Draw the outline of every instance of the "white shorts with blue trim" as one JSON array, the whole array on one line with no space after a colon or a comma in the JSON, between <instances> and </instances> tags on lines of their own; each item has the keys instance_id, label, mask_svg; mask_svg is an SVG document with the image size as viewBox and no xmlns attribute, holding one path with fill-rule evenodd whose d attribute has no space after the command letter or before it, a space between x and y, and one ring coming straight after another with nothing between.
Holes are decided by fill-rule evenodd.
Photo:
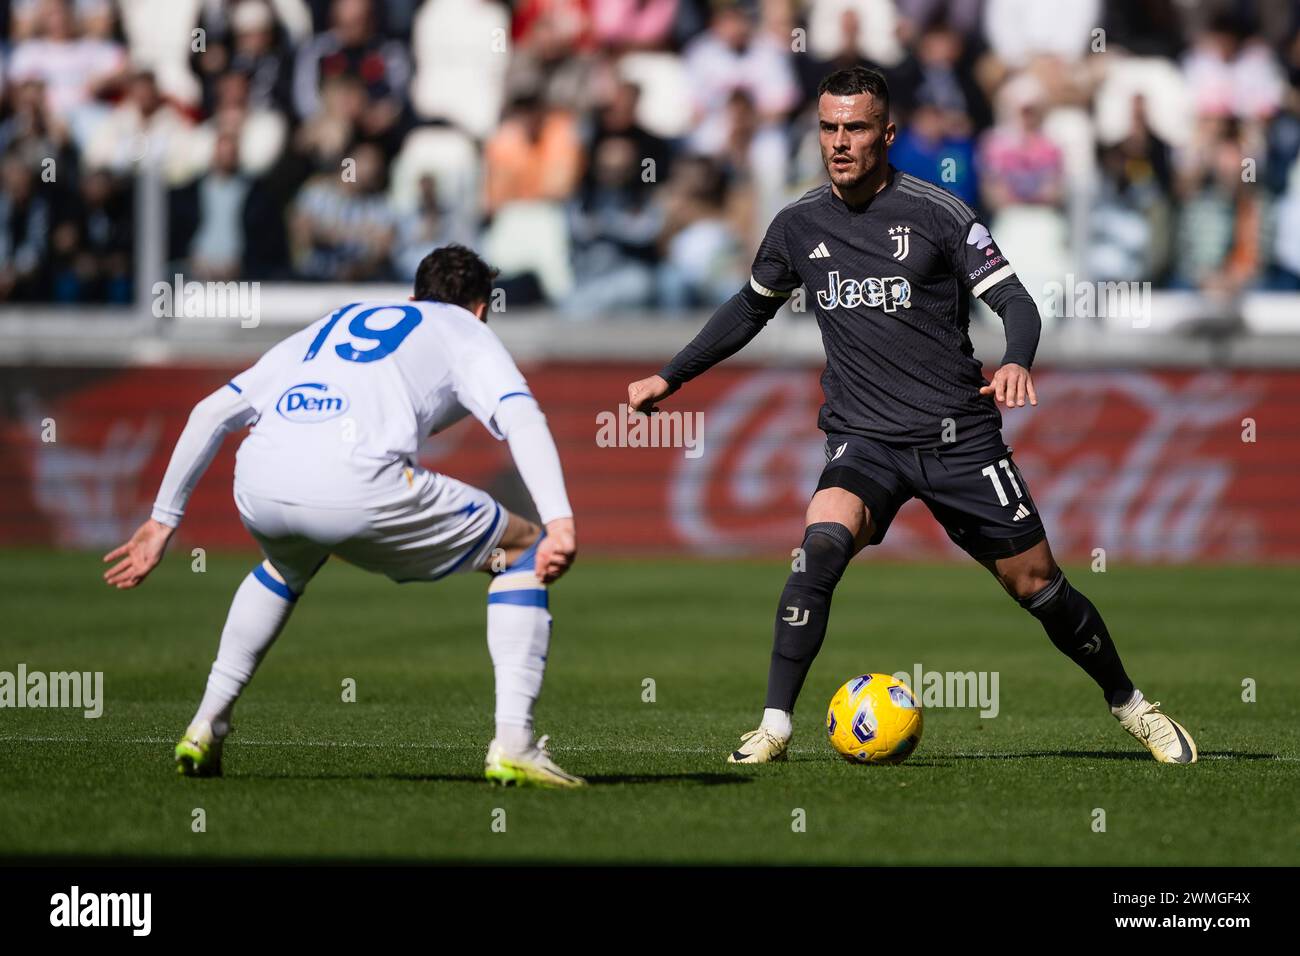
<instances>
[{"instance_id":1,"label":"white shorts with blue trim","mask_svg":"<svg viewBox=\"0 0 1300 956\"><path fill-rule=\"evenodd\" d=\"M376 507L325 507L274 500L235 488L235 499L242 521L293 595L301 594L307 583L331 554L364 569L385 575L398 582L436 580L456 572L477 570L488 564L506 529L507 512L490 494L442 474L414 468L410 474L410 495L390 504Z\"/></svg>"}]
</instances>

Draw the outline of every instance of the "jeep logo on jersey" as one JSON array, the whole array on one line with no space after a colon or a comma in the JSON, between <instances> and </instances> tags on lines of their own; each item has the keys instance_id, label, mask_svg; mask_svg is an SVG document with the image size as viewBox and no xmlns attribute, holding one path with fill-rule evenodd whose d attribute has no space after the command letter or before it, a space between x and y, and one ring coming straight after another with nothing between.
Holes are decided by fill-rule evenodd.
<instances>
[{"instance_id":1,"label":"jeep logo on jersey","mask_svg":"<svg viewBox=\"0 0 1300 956\"><path fill-rule=\"evenodd\" d=\"M283 418L294 423L314 423L329 420L342 414L348 409L349 401L336 387L321 383L302 383L289 388L280 397L276 405L276 411Z\"/></svg>"},{"instance_id":2,"label":"jeep logo on jersey","mask_svg":"<svg viewBox=\"0 0 1300 956\"><path fill-rule=\"evenodd\" d=\"M898 276L881 278L869 277L859 280L850 279L840 280L838 271L831 271L828 277L830 287L817 293L819 305L828 310L842 305L847 308L855 308L861 305L883 308L887 312L894 312L900 305L904 308L910 308L910 285L906 279Z\"/></svg>"}]
</instances>

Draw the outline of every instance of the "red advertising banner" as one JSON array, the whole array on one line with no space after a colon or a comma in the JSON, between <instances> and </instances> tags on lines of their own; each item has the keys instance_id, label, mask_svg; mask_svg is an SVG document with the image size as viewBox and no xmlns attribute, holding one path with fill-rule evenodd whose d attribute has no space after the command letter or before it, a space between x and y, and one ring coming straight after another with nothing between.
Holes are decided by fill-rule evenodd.
<instances>
[{"instance_id":1,"label":"red advertising banner","mask_svg":"<svg viewBox=\"0 0 1300 956\"><path fill-rule=\"evenodd\" d=\"M1213 561L1292 561L1300 559L1300 371L1058 371L1044 370L1035 375L1041 405L1004 414L1004 435L1041 511L1056 553L1078 559L1104 548L1108 559L1150 562ZM627 382L648 370L628 363L562 363L524 368L560 446L583 547L588 553L788 554L801 537L803 511L824 463L824 438L814 425L822 398L816 369L724 365L693 383L663 406L670 415L653 424L621 417ZM66 548L96 548L121 541L147 513L172 448L192 405L239 369L207 367L115 369L3 369L4 416L0 419L0 545L41 544ZM422 463L489 490L510 507L529 509L505 444L496 442L471 419L425 441ZM231 501L235 438L230 439L196 490L179 542L212 548L252 548ZM922 505L907 504L873 556L935 558L959 554Z\"/></svg>"}]
</instances>

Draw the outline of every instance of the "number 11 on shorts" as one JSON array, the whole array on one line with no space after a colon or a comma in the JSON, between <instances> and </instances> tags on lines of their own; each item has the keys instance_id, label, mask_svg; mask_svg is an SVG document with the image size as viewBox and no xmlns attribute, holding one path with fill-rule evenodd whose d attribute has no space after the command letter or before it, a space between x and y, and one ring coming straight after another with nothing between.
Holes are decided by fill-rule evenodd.
<instances>
[{"instance_id":1,"label":"number 11 on shorts","mask_svg":"<svg viewBox=\"0 0 1300 956\"><path fill-rule=\"evenodd\" d=\"M1008 460L1004 458L999 461L996 467L992 465L983 468L981 473L989 478L993 485L1001 505L1009 505L1009 500L995 467L1002 468L1011 484L1017 499L1024 497Z\"/></svg>"}]
</instances>

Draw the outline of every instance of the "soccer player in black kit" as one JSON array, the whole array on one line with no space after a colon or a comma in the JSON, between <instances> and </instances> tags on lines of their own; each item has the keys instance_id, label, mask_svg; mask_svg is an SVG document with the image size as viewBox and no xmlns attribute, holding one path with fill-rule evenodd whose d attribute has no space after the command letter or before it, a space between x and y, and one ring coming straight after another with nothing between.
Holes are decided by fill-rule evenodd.
<instances>
[{"instance_id":1,"label":"soccer player in black kit","mask_svg":"<svg viewBox=\"0 0 1300 956\"><path fill-rule=\"evenodd\" d=\"M819 86L818 106L821 154L831 181L784 208L773 220L756 255L749 284L718 309L699 333L659 374L628 385L629 408L652 414L660 401L749 342L796 289L803 285L814 302L827 358L819 426L827 435L825 468L807 510L802 570L792 571L778 605L765 711L759 728L744 735L729 762L764 763L785 758L795 701L824 638L834 589L852 557L867 545L881 543L898 508L914 496L922 500L955 543L991 571L1010 595L1041 623L1052 643L1099 684L1114 717L1162 763L1192 763L1198 754L1190 734L1134 688L1097 608L1066 579L1054 560L1029 489L1001 435L1000 403L1009 409L1038 404L1030 372L1041 328L1037 308L977 215L957 196L889 166L886 154L895 137L885 79L876 71L858 67L830 73ZM968 293L983 299L1003 319L1008 347L991 382L985 379L968 336Z\"/></svg>"}]
</instances>

